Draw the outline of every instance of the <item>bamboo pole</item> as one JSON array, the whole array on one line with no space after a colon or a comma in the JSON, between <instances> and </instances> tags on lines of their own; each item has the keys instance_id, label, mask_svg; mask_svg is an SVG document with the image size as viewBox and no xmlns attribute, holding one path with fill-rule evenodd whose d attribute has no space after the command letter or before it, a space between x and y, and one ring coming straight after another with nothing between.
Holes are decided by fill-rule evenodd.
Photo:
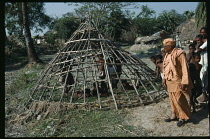
<instances>
[{"instance_id":1,"label":"bamboo pole","mask_svg":"<svg viewBox=\"0 0 210 139\"><path fill-rule=\"evenodd\" d=\"M139 94L134 81L133 80L139 79L139 81L151 99L152 99L150 94L143 82L144 80L150 83L151 86L157 91L157 89L151 80L152 76L147 73L152 71L146 64L139 59L132 55L128 52L122 49L118 48L110 41L104 38L101 32L97 28L92 21L86 21L85 23L81 24L78 28L72 35L68 41L64 45L64 46L51 61L46 69L42 74L33 90L29 95L31 97L28 101L28 104L33 98L37 99L37 96L41 102L42 96L49 95L49 100L53 99L54 95L55 89L59 89L62 87L57 85L57 83L51 83L49 87L46 82L55 78L56 82L61 74L67 74L64 85L71 90L70 104L72 104L73 95L75 91L79 86L79 81L83 80L84 96L84 103L86 103L86 94L85 90L89 83L94 82L96 83L98 102L100 106L100 109L102 109L100 94L98 84L98 82L103 81L107 83L113 99L116 109L118 109L118 106L112 86L112 80L117 80L121 85L123 89L125 95L126 94L129 101L131 104L131 99L122 84L123 79L129 80L132 84L136 93L139 97L141 104L143 102ZM94 57L99 53L103 54L105 59L104 68L105 68L106 78L101 80L102 79L97 79L97 65L94 61ZM107 64L116 66L118 65L123 66L122 71L122 75L120 78L118 74L116 74L116 77L111 77L108 72ZM74 78L74 85L66 85L68 75L68 71L69 72L76 74ZM117 64L114 60L108 63L106 59L112 57L110 56L114 56L121 62ZM59 61L66 55L72 55L72 59L70 60L65 59L64 61ZM62 68L68 67L68 70L64 72L60 71L59 65L64 64ZM60 97L60 104L64 97L64 86L63 91ZM39 94L38 90L41 85L45 88ZM64 65L70 61L72 68L71 70L69 66ZM141 70L141 74L135 73L135 69ZM117 73L116 68L114 68L115 73ZM48 88L49 92L45 92ZM80 75L81 72L83 76Z\"/></svg>"},{"instance_id":2,"label":"bamboo pole","mask_svg":"<svg viewBox=\"0 0 210 139\"><path fill-rule=\"evenodd\" d=\"M108 80L110 91L112 95L115 105L115 108L118 109L118 108L115 97L113 91L112 86L110 82L110 79L107 67L106 61L106 59L104 63L106 65L105 68L106 78L108 78ZM101 46L101 48L104 58L107 59L106 58L102 44L104 44L100 42Z\"/></svg>"}]
</instances>

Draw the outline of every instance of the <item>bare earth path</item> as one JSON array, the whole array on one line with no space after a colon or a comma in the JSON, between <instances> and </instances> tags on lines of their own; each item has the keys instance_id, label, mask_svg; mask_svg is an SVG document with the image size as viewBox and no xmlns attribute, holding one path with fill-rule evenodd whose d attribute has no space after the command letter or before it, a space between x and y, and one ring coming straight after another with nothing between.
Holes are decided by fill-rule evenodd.
<instances>
[{"instance_id":1,"label":"bare earth path","mask_svg":"<svg viewBox=\"0 0 210 139\"><path fill-rule=\"evenodd\" d=\"M141 126L150 131L150 136L209 136L209 109L207 105L208 104L204 104L200 103L197 107L197 112L192 114L192 116L188 123L187 123L182 127L177 127L176 122L176 121L171 122L167 123L163 121L164 119L169 117L171 113L170 108L168 96L166 99L156 104L152 104L148 106L142 107L133 108L133 110L129 113L127 117L128 117L127 123L134 126Z\"/></svg>"}]
</instances>

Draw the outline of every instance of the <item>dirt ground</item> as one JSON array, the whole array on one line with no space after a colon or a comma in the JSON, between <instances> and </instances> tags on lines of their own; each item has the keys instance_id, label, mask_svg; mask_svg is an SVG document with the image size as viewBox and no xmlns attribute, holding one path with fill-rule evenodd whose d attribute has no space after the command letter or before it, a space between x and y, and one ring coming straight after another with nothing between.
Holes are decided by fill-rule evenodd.
<instances>
[{"instance_id":1,"label":"dirt ground","mask_svg":"<svg viewBox=\"0 0 210 139\"><path fill-rule=\"evenodd\" d=\"M134 108L132 110L127 117L127 123L136 127L141 126L150 131L151 131L149 136L209 136L209 109L207 104L206 103L202 103L198 104L196 109L197 113L192 113L191 119L185 125L181 127L177 127L176 122L177 121L173 121L168 123L164 122L164 119L170 117L171 111L169 103L169 98L167 97L162 101L156 104L152 104L147 106Z\"/></svg>"}]
</instances>

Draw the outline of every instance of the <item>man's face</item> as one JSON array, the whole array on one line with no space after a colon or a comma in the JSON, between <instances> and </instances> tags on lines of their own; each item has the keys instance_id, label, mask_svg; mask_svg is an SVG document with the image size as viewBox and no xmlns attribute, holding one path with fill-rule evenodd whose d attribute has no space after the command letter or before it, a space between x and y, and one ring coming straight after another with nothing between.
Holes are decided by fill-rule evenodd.
<instances>
[{"instance_id":1,"label":"man's face","mask_svg":"<svg viewBox=\"0 0 210 139\"><path fill-rule=\"evenodd\" d=\"M194 61L197 63L199 63L201 58L200 56L195 56Z\"/></svg>"},{"instance_id":2,"label":"man's face","mask_svg":"<svg viewBox=\"0 0 210 139\"><path fill-rule=\"evenodd\" d=\"M191 46L189 48L189 52L191 53L195 51L195 48Z\"/></svg>"},{"instance_id":3,"label":"man's face","mask_svg":"<svg viewBox=\"0 0 210 139\"><path fill-rule=\"evenodd\" d=\"M199 45L199 46L203 44L203 40L200 38L196 38L197 45Z\"/></svg>"},{"instance_id":4,"label":"man's face","mask_svg":"<svg viewBox=\"0 0 210 139\"><path fill-rule=\"evenodd\" d=\"M100 54L98 57L100 60L103 59L103 58Z\"/></svg>"},{"instance_id":5,"label":"man's face","mask_svg":"<svg viewBox=\"0 0 210 139\"><path fill-rule=\"evenodd\" d=\"M168 45L163 45L164 49L164 50L167 54L169 52L174 48L172 46Z\"/></svg>"},{"instance_id":6,"label":"man's face","mask_svg":"<svg viewBox=\"0 0 210 139\"><path fill-rule=\"evenodd\" d=\"M206 34L207 36L207 33L205 29L201 29L203 30L200 30L200 34L205 36Z\"/></svg>"},{"instance_id":7,"label":"man's face","mask_svg":"<svg viewBox=\"0 0 210 139\"><path fill-rule=\"evenodd\" d=\"M156 60L157 62L161 62L163 60L161 58L157 58Z\"/></svg>"},{"instance_id":8,"label":"man's face","mask_svg":"<svg viewBox=\"0 0 210 139\"><path fill-rule=\"evenodd\" d=\"M151 61L154 63L157 61L153 58L151 58Z\"/></svg>"}]
</instances>

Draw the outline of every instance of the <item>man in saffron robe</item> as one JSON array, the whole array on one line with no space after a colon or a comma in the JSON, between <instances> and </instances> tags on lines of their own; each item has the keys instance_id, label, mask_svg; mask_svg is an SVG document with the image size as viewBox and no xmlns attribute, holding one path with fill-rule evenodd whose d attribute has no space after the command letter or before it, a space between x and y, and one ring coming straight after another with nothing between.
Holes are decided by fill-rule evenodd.
<instances>
[{"instance_id":1,"label":"man in saffron robe","mask_svg":"<svg viewBox=\"0 0 210 139\"><path fill-rule=\"evenodd\" d=\"M184 51L174 47L176 46L175 40L171 39L173 38L168 38L163 41L164 51L165 49L166 54L163 61L163 70L164 78L162 82L162 85L167 88L167 90L169 94L170 103L172 112L172 116L170 118L166 119L165 118L165 122L169 122L171 121L178 120L177 125L179 127L181 126L190 118L191 114L191 110L188 101L190 97L191 93L191 89L193 88L192 82L189 76L189 72L187 63L186 59L186 55Z\"/></svg>"}]
</instances>

